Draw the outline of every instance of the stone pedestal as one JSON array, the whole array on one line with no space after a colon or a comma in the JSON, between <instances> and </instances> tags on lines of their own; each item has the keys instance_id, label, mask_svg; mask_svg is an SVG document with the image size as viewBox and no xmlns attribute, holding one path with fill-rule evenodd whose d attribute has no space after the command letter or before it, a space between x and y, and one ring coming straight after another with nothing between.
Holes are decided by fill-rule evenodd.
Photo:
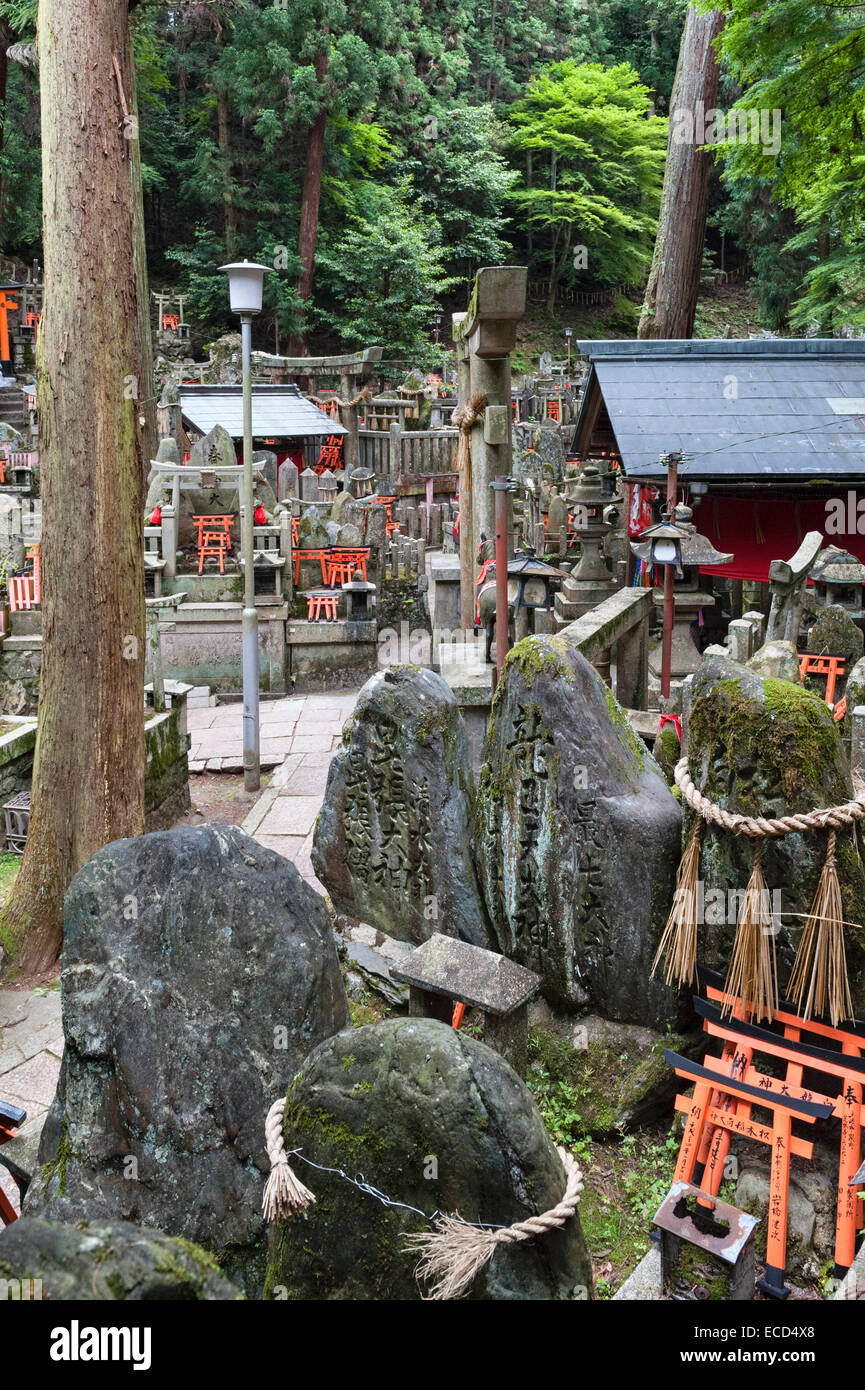
<instances>
[{"instance_id":1,"label":"stone pedestal","mask_svg":"<svg viewBox=\"0 0 865 1390\"><path fill-rule=\"evenodd\" d=\"M694 642L690 625L700 610L713 607L716 601L712 595L699 590L676 589L674 596L674 624L672 638L671 677L680 680L693 673L699 668L702 658ZM662 663L662 641L658 641L649 654L649 665L653 675L660 676ZM657 609L663 615L663 591L657 590L652 597Z\"/></svg>"}]
</instances>

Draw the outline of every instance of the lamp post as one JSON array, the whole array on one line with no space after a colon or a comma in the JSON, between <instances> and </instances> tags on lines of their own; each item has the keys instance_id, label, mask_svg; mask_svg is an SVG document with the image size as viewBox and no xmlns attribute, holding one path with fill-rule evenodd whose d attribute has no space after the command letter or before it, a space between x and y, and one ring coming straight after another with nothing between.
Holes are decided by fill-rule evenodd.
<instances>
[{"instance_id":1,"label":"lamp post","mask_svg":"<svg viewBox=\"0 0 865 1390\"><path fill-rule=\"evenodd\" d=\"M434 318L435 328L435 343L438 344L440 339L440 328L442 320L442 315L440 312L435 314Z\"/></svg>"},{"instance_id":2,"label":"lamp post","mask_svg":"<svg viewBox=\"0 0 865 1390\"><path fill-rule=\"evenodd\" d=\"M681 563L681 548L685 533L676 523L676 498L678 482L678 467L681 460L681 453L670 452L659 460L667 465L667 490L666 505L660 522L647 529L638 538L640 542L649 542L652 565L664 567L664 588L661 693L664 698L669 698L672 660L672 638L675 608L674 601L674 576L677 571L682 578Z\"/></svg>"},{"instance_id":3,"label":"lamp post","mask_svg":"<svg viewBox=\"0 0 865 1390\"><path fill-rule=\"evenodd\" d=\"M571 349L572 327L569 326L565 328L565 335L567 343L567 349L568 371L570 374L571 358Z\"/></svg>"},{"instance_id":4,"label":"lamp post","mask_svg":"<svg viewBox=\"0 0 865 1390\"><path fill-rule=\"evenodd\" d=\"M243 396L243 472L241 494L241 551L244 570L244 601L242 617L243 742L244 790L250 794L260 790L259 681L258 621L255 606L254 571L251 350L252 318L261 312L263 297L263 277L271 268L245 261L226 265L219 268L228 273L231 310L239 315L241 321Z\"/></svg>"}]
</instances>

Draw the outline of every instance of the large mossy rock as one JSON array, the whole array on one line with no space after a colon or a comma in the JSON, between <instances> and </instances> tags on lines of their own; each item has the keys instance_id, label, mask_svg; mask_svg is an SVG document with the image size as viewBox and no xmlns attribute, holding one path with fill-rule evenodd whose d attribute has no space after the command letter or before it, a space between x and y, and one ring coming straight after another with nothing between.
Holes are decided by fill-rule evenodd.
<instances>
[{"instance_id":1,"label":"large mossy rock","mask_svg":"<svg viewBox=\"0 0 865 1390\"><path fill-rule=\"evenodd\" d=\"M650 977L652 959L669 912L680 851L681 811L661 772L593 667L563 637L528 637L509 653L493 704L478 792L478 843L483 885L498 950L541 976L548 1001L564 1008L590 1008L610 1019L662 1027L674 1014L673 993Z\"/></svg>"},{"instance_id":2,"label":"large mossy rock","mask_svg":"<svg viewBox=\"0 0 865 1390\"><path fill-rule=\"evenodd\" d=\"M113 842L93 856L72 881L65 901L62 1012L66 1044L57 1094L44 1129L39 1156L43 1168L27 1195L26 1211L62 1221L119 1219L138 1222L198 1243L215 1255L221 1267L252 1295L262 1287L264 1230L259 1207L268 1169L263 1129L267 1109L312 1047L348 1024L349 1010L325 902L300 877L293 865L232 826L204 825Z\"/></svg>"},{"instance_id":3,"label":"large mossy rock","mask_svg":"<svg viewBox=\"0 0 865 1390\"><path fill-rule=\"evenodd\" d=\"M334 1173L321 1172L293 1158L298 1174L318 1198L302 1221L269 1228L268 1296L307 1299L417 1300L423 1293L414 1276L417 1256L403 1250L401 1235L430 1228L418 1213L458 1213L466 1220L506 1226L552 1208L563 1196L565 1181L561 1163L527 1087L497 1053L446 1024L430 1019L389 1020L340 1034L315 1050L291 1085L286 1102L285 1144L318 1165L364 1176L365 1181L402 1206L387 1207ZM471 1287L471 1300L591 1298L592 1276L578 1212L563 1228L499 1250Z\"/></svg>"},{"instance_id":4,"label":"large mossy rock","mask_svg":"<svg viewBox=\"0 0 865 1390\"><path fill-rule=\"evenodd\" d=\"M432 670L402 666L376 673L362 688L340 749L331 762L323 806L316 825L312 854L313 867L338 911L368 923L391 936L419 943L438 931L480 946L488 945L487 921L472 855L473 782L466 731L452 689Z\"/></svg>"},{"instance_id":5,"label":"large mossy rock","mask_svg":"<svg viewBox=\"0 0 865 1390\"><path fill-rule=\"evenodd\" d=\"M828 605L819 612L816 622L808 631L808 651L816 654L841 655L847 657L848 669L862 657L865 649L865 640L861 629L846 610L841 605Z\"/></svg>"},{"instance_id":6,"label":"large mossy rock","mask_svg":"<svg viewBox=\"0 0 865 1390\"><path fill-rule=\"evenodd\" d=\"M695 784L704 794L730 812L770 818L838 805L851 799L853 790L840 727L823 699L800 684L767 678L719 656L705 660L693 683L687 734L689 770ZM763 878L772 898L772 911L779 910L776 944L781 989L786 984L800 934L803 914L808 912L825 859L827 834L819 831L763 841ZM729 964L738 906L754 865L752 842L704 824L700 874L705 886L705 925L701 927L700 959L721 971ZM865 874L851 832L837 832L837 857L845 920L856 923L865 920ZM865 932L849 925L845 930L851 985L858 1011L865 1007ZM694 823L694 813L687 811L686 834Z\"/></svg>"},{"instance_id":7,"label":"large mossy rock","mask_svg":"<svg viewBox=\"0 0 865 1390\"><path fill-rule=\"evenodd\" d=\"M235 1285L225 1278L213 1258L191 1242L125 1222L100 1222L82 1227L25 1216L0 1233L0 1278L20 1289L20 1280L41 1280L41 1298L53 1301L123 1301L186 1300L235 1301L243 1296Z\"/></svg>"}]
</instances>

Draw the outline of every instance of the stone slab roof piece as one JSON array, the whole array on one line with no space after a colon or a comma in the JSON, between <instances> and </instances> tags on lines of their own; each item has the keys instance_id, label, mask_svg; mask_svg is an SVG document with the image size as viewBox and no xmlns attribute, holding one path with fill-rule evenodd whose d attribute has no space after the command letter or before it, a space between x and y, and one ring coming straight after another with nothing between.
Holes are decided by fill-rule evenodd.
<instances>
[{"instance_id":1,"label":"stone slab roof piece","mask_svg":"<svg viewBox=\"0 0 865 1390\"><path fill-rule=\"evenodd\" d=\"M436 934L389 969L391 978L432 993L453 997L493 1015L505 1015L527 1002L538 990L541 981L539 976L501 955L441 934Z\"/></svg>"}]
</instances>

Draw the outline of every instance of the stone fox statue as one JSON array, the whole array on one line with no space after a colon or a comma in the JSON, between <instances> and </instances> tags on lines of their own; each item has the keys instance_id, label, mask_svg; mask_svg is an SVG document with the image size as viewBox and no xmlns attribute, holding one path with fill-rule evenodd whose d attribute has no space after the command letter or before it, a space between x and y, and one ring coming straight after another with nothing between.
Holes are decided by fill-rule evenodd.
<instances>
[{"instance_id":1,"label":"stone fox statue","mask_svg":"<svg viewBox=\"0 0 865 1390\"><path fill-rule=\"evenodd\" d=\"M475 627L484 626L486 634L485 660L488 665L492 663L491 649L495 630L496 616L495 541L486 539L482 532L476 558L480 571L477 583L478 589ZM512 619L513 615L513 605L509 603L508 610L508 648L513 645L514 636Z\"/></svg>"}]
</instances>

